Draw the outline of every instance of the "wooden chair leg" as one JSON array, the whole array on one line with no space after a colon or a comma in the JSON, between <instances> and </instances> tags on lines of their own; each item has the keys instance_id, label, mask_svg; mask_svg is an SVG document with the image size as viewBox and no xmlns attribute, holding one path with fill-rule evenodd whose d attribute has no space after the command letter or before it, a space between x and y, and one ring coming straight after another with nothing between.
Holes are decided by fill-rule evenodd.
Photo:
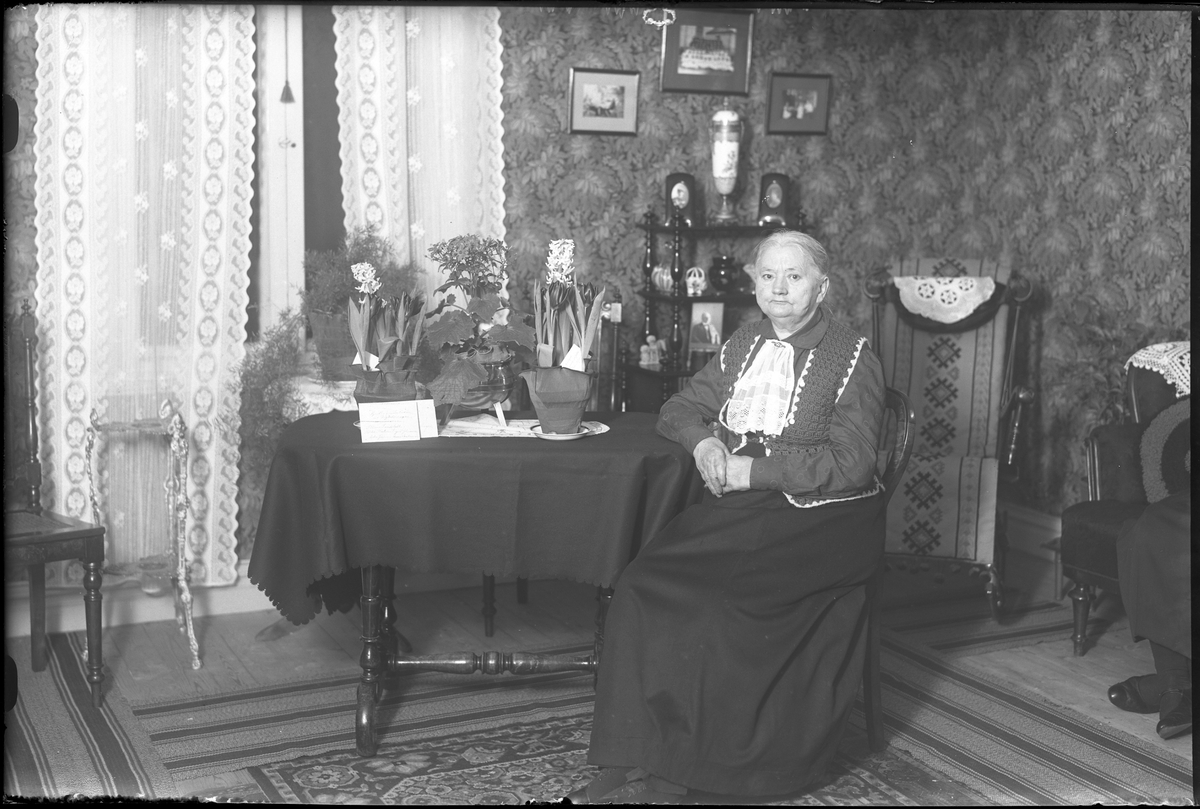
<instances>
[{"instance_id":1,"label":"wooden chair leg","mask_svg":"<svg viewBox=\"0 0 1200 809\"><path fill-rule=\"evenodd\" d=\"M484 618L485 636L492 637L494 633L494 615L496 614L494 590L495 584L494 575L484 574L482 578L483 580L483 606L482 613Z\"/></svg>"},{"instance_id":2,"label":"wooden chair leg","mask_svg":"<svg viewBox=\"0 0 1200 809\"><path fill-rule=\"evenodd\" d=\"M866 658L863 673L863 685L864 715L869 748L873 752L880 752L887 748L883 733L883 712L881 686L880 643L878 597L879 581L882 571L882 567L867 584Z\"/></svg>"},{"instance_id":3,"label":"wooden chair leg","mask_svg":"<svg viewBox=\"0 0 1200 809\"><path fill-rule=\"evenodd\" d=\"M527 604L528 600L528 579L523 577L517 577L516 582L516 596L518 604Z\"/></svg>"},{"instance_id":4,"label":"wooden chair leg","mask_svg":"<svg viewBox=\"0 0 1200 809\"><path fill-rule=\"evenodd\" d=\"M607 611L612 599L614 591L611 587L598 586L596 592L597 608L593 655L596 666L593 680L595 686L604 643L604 634Z\"/></svg>"},{"instance_id":5,"label":"wooden chair leg","mask_svg":"<svg viewBox=\"0 0 1200 809\"><path fill-rule=\"evenodd\" d=\"M29 600L31 635L31 660L33 672L45 671L47 664L47 651L45 627L45 570L42 562L27 565L27 573L29 581Z\"/></svg>"},{"instance_id":6,"label":"wooden chair leg","mask_svg":"<svg viewBox=\"0 0 1200 809\"><path fill-rule=\"evenodd\" d=\"M103 679L102 640L102 597L101 593L102 573L102 562L84 561L85 574L83 581L84 591L87 649L86 679L90 683L93 707L99 707L101 703L101 686Z\"/></svg>"},{"instance_id":7,"label":"wooden chair leg","mask_svg":"<svg viewBox=\"0 0 1200 809\"><path fill-rule=\"evenodd\" d=\"M1083 656L1085 652L1086 633L1092 596L1092 588L1077 582L1074 588L1070 591L1069 595L1073 603L1073 617L1074 631L1072 637L1074 645L1074 656Z\"/></svg>"}]
</instances>

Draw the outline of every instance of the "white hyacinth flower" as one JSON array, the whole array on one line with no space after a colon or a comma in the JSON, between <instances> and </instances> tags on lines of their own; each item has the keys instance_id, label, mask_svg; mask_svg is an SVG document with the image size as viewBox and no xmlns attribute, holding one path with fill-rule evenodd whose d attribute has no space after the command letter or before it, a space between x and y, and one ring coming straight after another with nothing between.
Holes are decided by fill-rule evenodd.
<instances>
[{"instance_id":1,"label":"white hyacinth flower","mask_svg":"<svg viewBox=\"0 0 1200 809\"><path fill-rule=\"evenodd\" d=\"M546 279L548 283L572 283L574 272L573 260L574 242L570 239L552 240L549 247Z\"/></svg>"}]
</instances>

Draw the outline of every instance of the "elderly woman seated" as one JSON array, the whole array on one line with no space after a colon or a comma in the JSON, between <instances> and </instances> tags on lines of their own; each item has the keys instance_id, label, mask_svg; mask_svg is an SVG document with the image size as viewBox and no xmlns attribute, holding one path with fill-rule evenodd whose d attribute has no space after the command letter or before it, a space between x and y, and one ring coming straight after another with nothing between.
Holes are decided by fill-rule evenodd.
<instances>
[{"instance_id":1,"label":"elderly woman seated","mask_svg":"<svg viewBox=\"0 0 1200 809\"><path fill-rule=\"evenodd\" d=\"M766 318L738 329L706 367L662 407L657 431L691 449L707 489L703 501L688 508L641 550L616 583L598 682L589 762L602 768L598 778L567 797L573 803L681 802L689 789L729 796L777 796L815 786L837 749L861 678L865 652L866 584L880 561L884 539L884 497L875 472L886 393L881 366L862 336L830 317L821 306L829 287L827 253L816 240L796 231L774 231L757 246L753 266L757 302Z\"/></svg>"}]
</instances>

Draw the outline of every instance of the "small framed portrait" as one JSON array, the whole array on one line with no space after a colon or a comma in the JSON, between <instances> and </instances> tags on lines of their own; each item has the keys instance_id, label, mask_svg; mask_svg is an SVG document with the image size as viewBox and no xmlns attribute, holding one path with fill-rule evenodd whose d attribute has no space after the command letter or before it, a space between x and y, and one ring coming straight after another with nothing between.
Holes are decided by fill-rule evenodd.
<instances>
[{"instance_id":1,"label":"small framed portrait","mask_svg":"<svg viewBox=\"0 0 1200 809\"><path fill-rule=\"evenodd\" d=\"M570 72L570 101L569 130L571 134L637 135L637 126L639 72L625 71L572 68Z\"/></svg>"},{"instance_id":2,"label":"small framed portrait","mask_svg":"<svg viewBox=\"0 0 1200 809\"><path fill-rule=\"evenodd\" d=\"M766 128L767 134L827 134L832 76L826 75L810 75L773 73L770 82L768 119Z\"/></svg>"},{"instance_id":3,"label":"small framed portrait","mask_svg":"<svg viewBox=\"0 0 1200 809\"><path fill-rule=\"evenodd\" d=\"M723 340L724 303L718 302L697 303L691 305L691 315L688 333L688 348L689 354L709 352L713 353L719 350Z\"/></svg>"},{"instance_id":4,"label":"small framed portrait","mask_svg":"<svg viewBox=\"0 0 1200 809\"><path fill-rule=\"evenodd\" d=\"M708 93L727 95L749 95L752 36L754 11L679 9L674 24L663 27L661 90L665 92Z\"/></svg>"}]
</instances>

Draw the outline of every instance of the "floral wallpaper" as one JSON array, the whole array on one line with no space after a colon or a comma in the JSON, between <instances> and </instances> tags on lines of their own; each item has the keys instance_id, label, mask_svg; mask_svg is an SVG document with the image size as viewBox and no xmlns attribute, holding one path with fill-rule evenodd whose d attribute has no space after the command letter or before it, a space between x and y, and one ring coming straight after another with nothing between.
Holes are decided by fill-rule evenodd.
<instances>
[{"instance_id":1,"label":"floral wallpaper","mask_svg":"<svg viewBox=\"0 0 1200 809\"><path fill-rule=\"evenodd\" d=\"M542 266L550 239L574 237L581 276L619 289L627 306L624 322L631 345L639 326L643 236L634 226L648 208L662 216L663 180L672 171L692 172L707 200L712 199L707 121L722 105L738 111L749 121L737 192L739 216L749 223L755 214L758 178L767 170L791 176L812 232L828 247L840 273L829 298L837 313L865 331L870 321L860 282L872 269L898 255L1005 255L1039 287L1025 327L1024 374L1038 393L1023 447L1021 492L1032 505L1054 513L1084 497L1083 438L1093 424L1119 418L1123 361L1143 344L1190 337L1191 25L1188 12L1131 10L759 9L755 15L749 97L659 92L661 37L636 8L502 8L506 225L518 301ZM5 158L5 305L32 293L34 273L33 187L34 6L5 9L4 87L21 105L22 142ZM567 94L570 67L637 70L640 74L638 135L634 137L568 135ZM833 75L827 136L766 136L766 96L771 71ZM660 262L668 247L659 239Z\"/></svg>"},{"instance_id":2,"label":"floral wallpaper","mask_svg":"<svg viewBox=\"0 0 1200 809\"><path fill-rule=\"evenodd\" d=\"M659 91L661 37L636 8L502 8L507 240L512 249L515 291L530 289L551 238L575 238L580 276L618 288L627 304L626 337L640 338L643 235L633 227L647 209L663 216L663 181L670 171L692 172L708 201L713 201L707 121L722 106L739 111L749 124L739 174L738 216L749 224L756 214L758 177L777 170L791 177L812 232L828 247L838 272L829 298L836 313L866 331L870 314L860 283L876 267L902 256L1005 257L1038 288L1022 327L1021 372L1038 394L1025 436L1018 493L1031 505L1056 514L1086 493L1082 442L1091 425L1119 417L1123 360L1147 342L1190 338L1191 23L1187 11L1099 10L1006 10L760 9L755 13L749 95L727 97ZM634 138L568 134L568 84L572 66L640 72L638 134ZM826 136L765 135L766 100L771 71L832 75L831 112Z\"/></svg>"},{"instance_id":3,"label":"floral wallpaper","mask_svg":"<svg viewBox=\"0 0 1200 809\"><path fill-rule=\"evenodd\" d=\"M36 256L34 216L35 164L33 146L36 137L33 130L35 106L36 71L35 48L35 6L6 7L4 14L3 92L15 98L19 109L19 133L17 146L4 157L5 242L4 255L4 313L9 315L19 312L20 300L28 299L31 304L35 287Z\"/></svg>"}]
</instances>

